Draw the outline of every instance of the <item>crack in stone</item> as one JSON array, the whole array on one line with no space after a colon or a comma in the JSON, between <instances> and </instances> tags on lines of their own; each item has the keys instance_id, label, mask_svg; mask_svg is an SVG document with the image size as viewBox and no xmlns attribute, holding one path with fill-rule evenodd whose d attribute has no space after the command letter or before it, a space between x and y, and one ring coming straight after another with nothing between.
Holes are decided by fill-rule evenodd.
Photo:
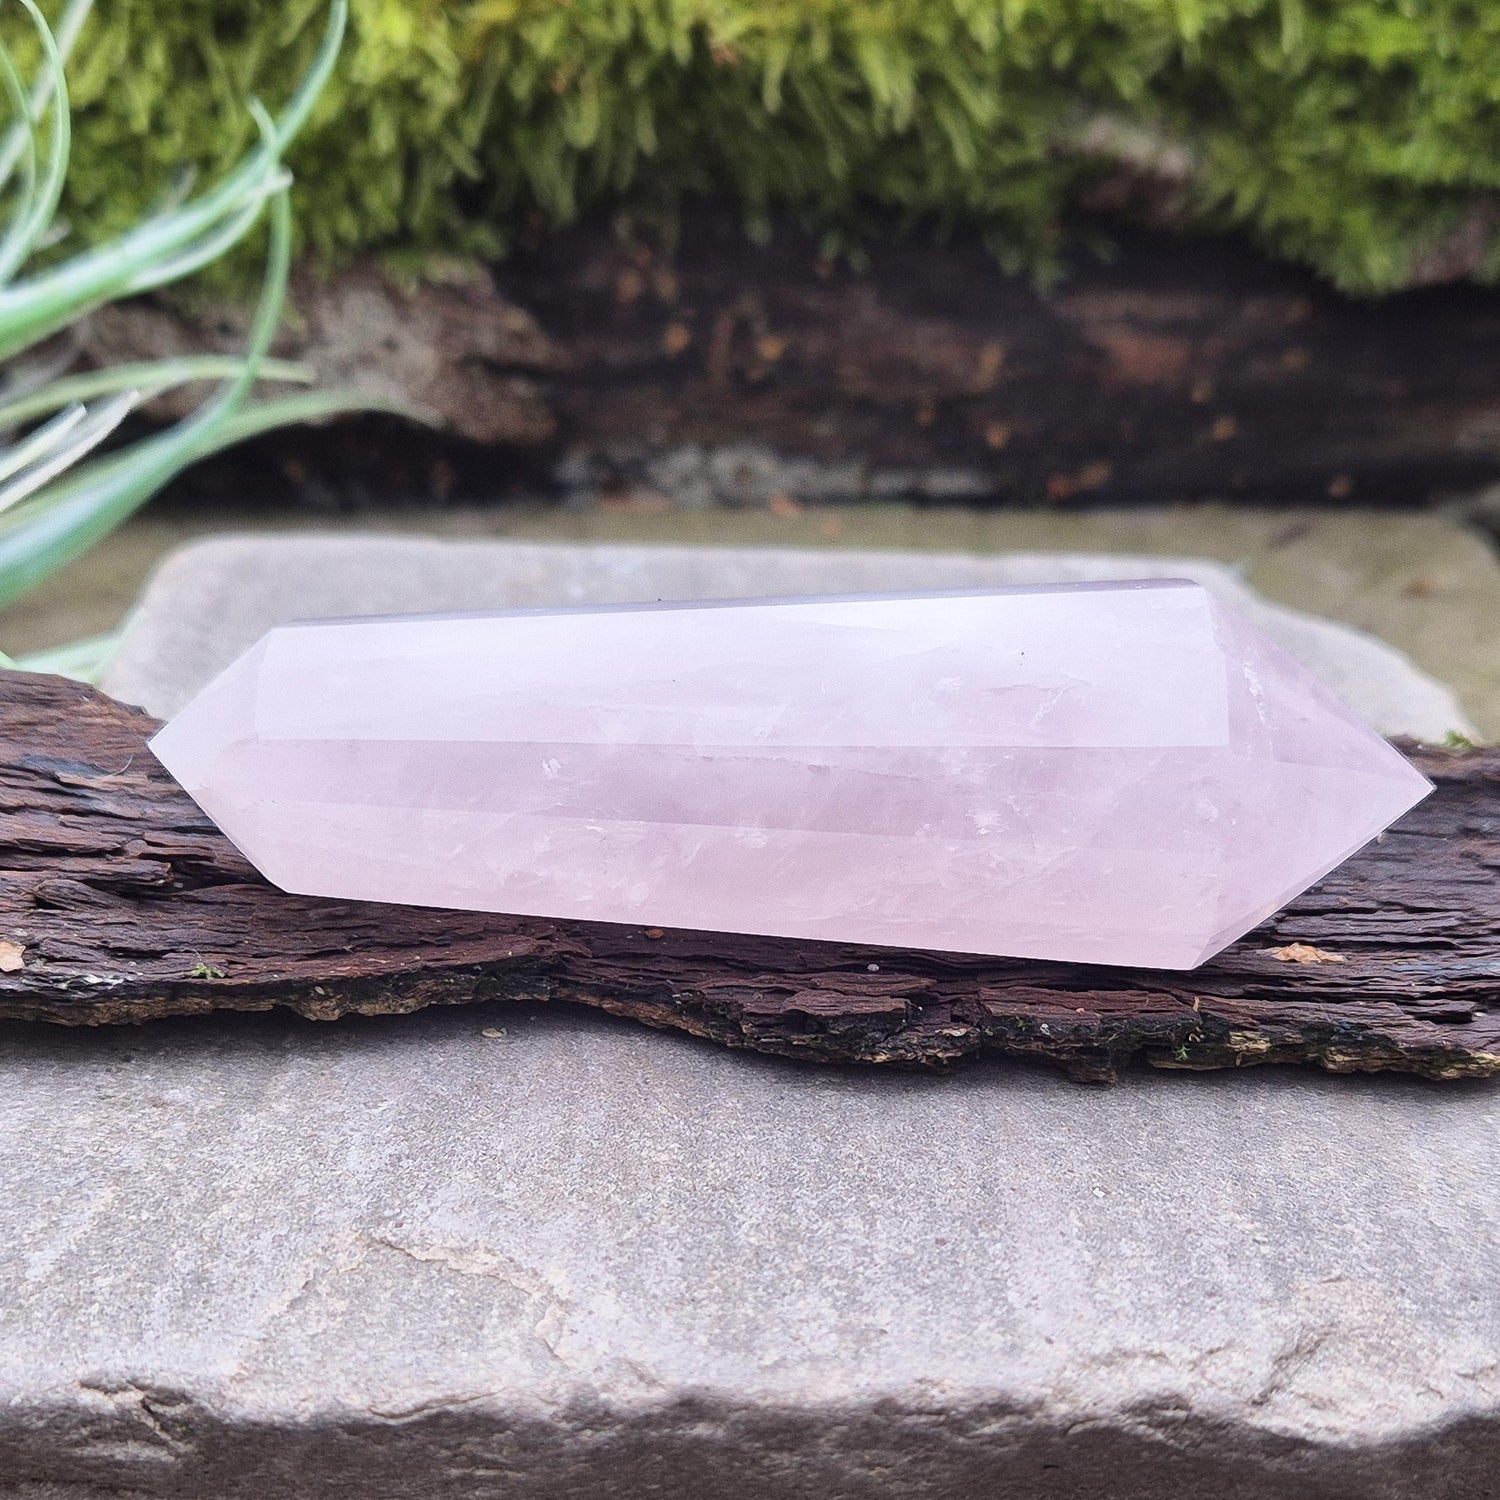
<instances>
[{"instance_id":1,"label":"crack in stone","mask_svg":"<svg viewBox=\"0 0 1500 1500\"><path fill-rule=\"evenodd\" d=\"M550 1280L491 1247L480 1245L457 1245L434 1241L410 1241L385 1233L367 1231L365 1237L369 1242L394 1251L420 1263L437 1265L455 1274L495 1280L541 1303L543 1310L532 1326L532 1333L560 1365L571 1368L572 1361L560 1347L571 1306Z\"/></svg>"},{"instance_id":2,"label":"crack in stone","mask_svg":"<svg viewBox=\"0 0 1500 1500\"><path fill-rule=\"evenodd\" d=\"M102 1397L136 1430L117 1446L106 1437L100 1442L86 1446L112 1450L123 1455L132 1451L154 1458L181 1458L196 1453L196 1442L185 1433L180 1414L193 1411L197 1403L185 1392L134 1379L92 1378L85 1377L76 1382L81 1391Z\"/></svg>"}]
</instances>

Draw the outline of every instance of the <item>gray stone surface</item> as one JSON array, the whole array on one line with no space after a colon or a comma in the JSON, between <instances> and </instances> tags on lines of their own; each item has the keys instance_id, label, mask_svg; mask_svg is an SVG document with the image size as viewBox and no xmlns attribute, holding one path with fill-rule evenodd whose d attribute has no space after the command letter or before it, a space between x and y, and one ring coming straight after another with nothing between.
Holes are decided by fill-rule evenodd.
<instances>
[{"instance_id":1,"label":"gray stone surface","mask_svg":"<svg viewBox=\"0 0 1500 1500\"><path fill-rule=\"evenodd\" d=\"M410 1497L990 1497L1476 1497L1492 1494L1500 1443L1499 1098L1493 1090L1286 1074L1149 1075L1100 1091L1021 1067L974 1066L945 1079L822 1070L727 1052L590 1014L480 1008L330 1024L233 1017L90 1034L9 1027L1 1038L0 1474L60 1484L69 1500L117 1486L154 1495Z\"/></svg>"},{"instance_id":2,"label":"gray stone surface","mask_svg":"<svg viewBox=\"0 0 1500 1500\"><path fill-rule=\"evenodd\" d=\"M938 1078L815 1068L739 1054L575 1010L484 1007L335 1023L229 1016L122 1031L0 1027L0 1489L19 1500L168 1496L207 1500L531 1500L700 1496L708 1500L1134 1500L1479 1500L1496 1495L1500 1448L1500 1090L1260 1070L1229 1075L1137 1074L1109 1090L1080 1087L1040 1070L981 1064ZM282 553L272 574L231 553L170 568L135 623L126 665L151 692L182 694L248 618L339 593L326 554L316 587ZM365 607L409 587L370 568Z\"/></svg>"},{"instance_id":3,"label":"gray stone surface","mask_svg":"<svg viewBox=\"0 0 1500 1500\"><path fill-rule=\"evenodd\" d=\"M104 685L114 695L166 717L275 623L296 616L506 607L574 602L849 592L870 589L975 587L1023 583L1173 576L1195 578L1237 606L1321 676L1381 731L1440 742L1449 733L1477 735L1451 691L1369 634L1262 601L1227 568L1205 559L1081 554L1008 554L602 545L507 541L452 541L369 535L263 537L251 535L199 541L170 556L150 583Z\"/></svg>"}]
</instances>

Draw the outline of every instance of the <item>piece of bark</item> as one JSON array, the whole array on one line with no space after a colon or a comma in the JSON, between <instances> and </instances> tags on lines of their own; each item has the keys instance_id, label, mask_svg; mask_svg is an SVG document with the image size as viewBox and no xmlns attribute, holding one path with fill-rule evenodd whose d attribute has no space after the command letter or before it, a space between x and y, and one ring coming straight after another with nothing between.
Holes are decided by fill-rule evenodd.
<instances>
[{"instance_id":1,"label":"piece of bark","mask_svg":"<svg viewBox=\"0 0 1500 1500\"><path fill-rule=\"evenodd\" d=\"M57 678L3 672L0 686L0 1017L87 1025L278 1005L318 1019L481 1000L574 1001L736 1046L824 1061L934 1065L979 1052L1042 1057L1085 1079L1107 1078L1134 1057L1165 1067L1212 1068L1264 1062L1313 1062L1333 1071L1404 1070L1442 1079L1500 1073L1500 750L1413 752L1439 789L1384 837L1245 939L1193 973L1118 969L291 897L262 881L144 747L155 721L88 688Z\"/></svg>"}]
</instances>

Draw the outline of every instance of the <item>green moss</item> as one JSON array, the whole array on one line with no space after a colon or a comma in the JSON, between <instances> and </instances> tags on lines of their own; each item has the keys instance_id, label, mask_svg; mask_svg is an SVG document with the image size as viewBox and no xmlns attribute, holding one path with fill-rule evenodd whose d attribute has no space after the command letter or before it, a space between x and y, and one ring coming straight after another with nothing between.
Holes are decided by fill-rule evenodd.
<instances>
[{"instance_id":1,"label":"green moss","mask_svg":"<svg viewBox=\"0 0 1500 1500\"><path fill-rule=\"evenodd\" d=\"M1366 292L1395 286L1500 183L1500 9L1484 0L358 0L344 65L290 159L301 180L298 218L315 250L335 259L361 248L495 253L528 215L563 224L597 203L667 210L687 196L727 193L743 204L751 230L783 209L848 242L875 218L980 226L1007 259L1035 267L1047 259L1069 204L1101 166L1069 146L1093 117L1189 149L1188 220L1206 227L1242 226L1271 252L1309 263L1345 287ZM221 166L250 138L244 96L281 97L306 63L323 18L319 0L101 0L73 66L78 138L70 210L88 236L121 226L188 161Z\"/></svg>"}]
</instances>

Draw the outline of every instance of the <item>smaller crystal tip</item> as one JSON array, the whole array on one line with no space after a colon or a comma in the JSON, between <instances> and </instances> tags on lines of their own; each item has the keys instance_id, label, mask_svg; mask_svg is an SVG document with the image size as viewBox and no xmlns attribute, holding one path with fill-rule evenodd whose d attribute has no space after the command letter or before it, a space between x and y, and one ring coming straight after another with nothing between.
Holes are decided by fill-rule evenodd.
<instances>
[{"instance_id":1,"label":"smaller crystal tip","mask_svg":"<svg viewBox=\"0 0 1500 1500\"><path fill-rule=\"evenodd\" d=\"M278 627L235 663L151 741L158 758L267 878L288 891L326 897L1093 963L1191 968L1239 937L1359 849L1431 790L1425 779L1310 673L1198 585L1167 581L954 593L743 601L321 622Z\"/></svg>"}]
</instances>

